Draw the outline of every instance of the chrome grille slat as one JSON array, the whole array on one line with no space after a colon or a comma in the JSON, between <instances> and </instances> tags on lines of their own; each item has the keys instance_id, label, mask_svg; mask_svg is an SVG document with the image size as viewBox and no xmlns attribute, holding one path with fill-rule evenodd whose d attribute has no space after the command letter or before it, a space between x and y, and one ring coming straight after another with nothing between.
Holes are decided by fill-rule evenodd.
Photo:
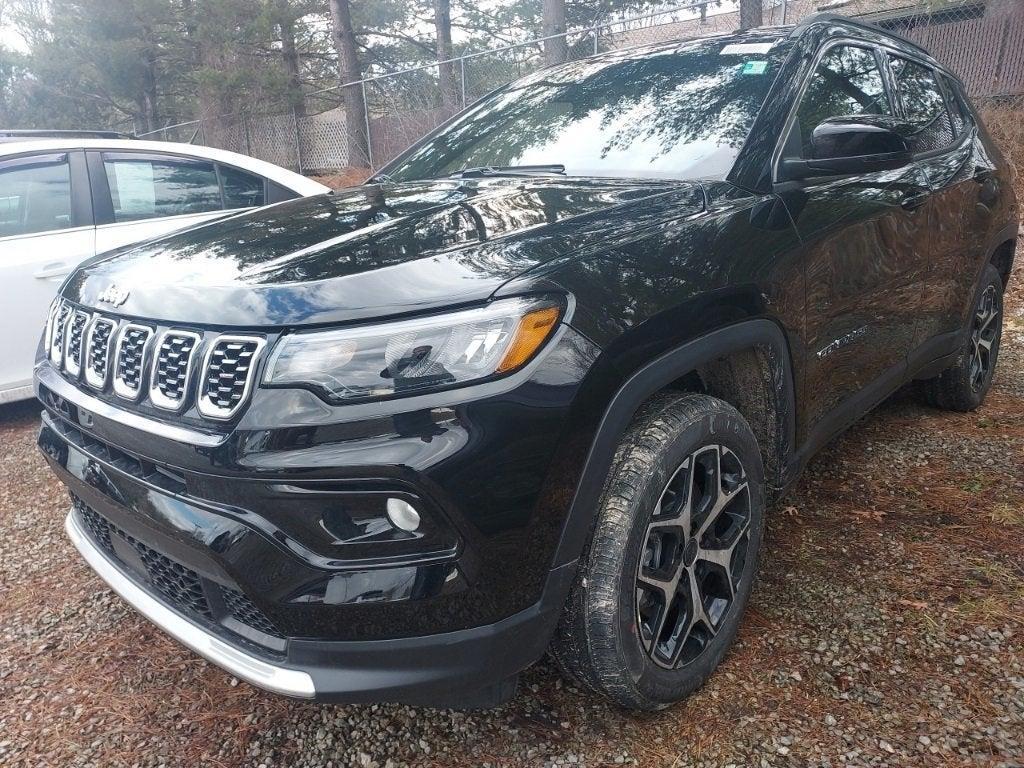
<instances>
[{"instance_id":1,"label":"chrome grille slat","mask_svg":"<svg viewBox=\"0 0 1024 768\"><path fill-rule=\"evenodd\" d=\"M150 400L157 407L167 410L179 411L186 403L193 365L193 360L201 339L198 334L186 331L170 330L162 333L157 343L154 357L150 388Z\"/></svg>"},{"instance_id":2,"label":"chrome grille slat","mask_svg":"<svg viewBox=\"0 0 1024 768\"><path fill-rule=\"evenodd\" d=\"M64 340L67 323L71 315L72 309L70 305L65 302L61 302L56 309L56 319L51 334L51 340L49 352L51 362L58 366L62 363L64 344Z\"/></svg>"},{"instance_id":3,"label":"chrome grille slat","mask_svg":"<svg viewBox=\"0 0 1024 768\"><path fill-rule=\"evenodd\" d=\"M223 335L219 337L209 345L205 356L197 406L200 413L208 418L229 419L247 399L251 386L256 364L265 345L265 340L257 337Z\"/></svg>"},{"instance_id":4,"label":"chrome grille slat","mask_svg":"<svg viewBox=\"0 0 1024 768\"><path fill-rule=\"evenodd\" d=\"M90 316L85 312L78 310L73 313L67 323L64 335L64 369L72 376L78 377L81 373L82 361L83 343Z\"/></svg>"},{"instance_id":5,"label":"chrome grille slat","mask_svg":"<svg viewBox=\"0 0 1024 768\"><path fill-rule=\"evenodd\" d=\"M130 400L137 400L142 390L146 347L153 333L151 328L135 324L128 324L123 327L118 335L114 354L113 389L118 396Z\"/></svg>"},{"instance_id":6,"label":"chrome grille slat","mask_svg":"<svg viewBox=\"0 0 1024 768\"><path fill-rule=\"evenodd\" d=\"M116 322L107 318L97 317L89 329L85 344L85 380L91 386L101 390L106 384L108 372L111 346L114 339L117 326Z\"/></svg>"},{"instance_id":7,"label":"chrome grille slat","mask_svg":"<svg viewBox=\"0 0 1024 768\"><path fill-rule=\"evenodd\" d=\"M48 310L46 323L44 331L44 347L47 357L49 357L52 343L52 337L56 316L62 303L59 299L55 299L51 304Z\"/></svg>"}]
</instances>

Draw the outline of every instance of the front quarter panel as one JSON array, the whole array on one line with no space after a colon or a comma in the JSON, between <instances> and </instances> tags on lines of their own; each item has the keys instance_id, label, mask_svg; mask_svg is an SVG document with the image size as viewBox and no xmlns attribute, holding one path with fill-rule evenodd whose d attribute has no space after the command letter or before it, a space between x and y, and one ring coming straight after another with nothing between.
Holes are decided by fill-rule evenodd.
<instances>
[{"instance_id":1,"label":"front quarter panel","mask_svg":"<svg viewBox=\"0 0 1024 768\"><path fill-rule=\"evenodd\" d=\"M786 332L798 375L803 352L804 278L800 242L785 207L776 196L751 194L726 183L707 183L707 210L654 223L629 239L615 241L608 248L587 257L572 256L549 263L504 288L509 292L521 289L525 280L543 278L574 295L577 304L572 324L602 349L602 355L625 376L656 356L712 330L746 318L767 317L778 323Z\"/></svg>"}]
</instances>

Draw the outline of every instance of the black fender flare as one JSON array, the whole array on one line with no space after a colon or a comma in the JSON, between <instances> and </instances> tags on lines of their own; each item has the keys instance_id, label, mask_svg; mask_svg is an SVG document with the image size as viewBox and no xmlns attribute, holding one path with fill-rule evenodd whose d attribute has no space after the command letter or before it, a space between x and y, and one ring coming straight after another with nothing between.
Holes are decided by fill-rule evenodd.
<instances>
[{"instance_id":1,"label":"black fender flare","mask_svg":"<svg viewBox=\"0 0 1024 768\"><path fill-rule=\"evenodd\" d=\"M755 347L767 349L772 366L773 388L783 423L779 436L779 467L786 467L792 454L795 435L795 399L792 364L786 336L778 324L768 319L750 319L708 333L668 351L635 371L616 392L607 406L593 439L564 523L552 567L556 568L579 558L590 533L597 505L618 444L640 406L655 393L704 364L731 353ZM767 478L769 482L780 483L784 478Z\"/></svg>"},{"instance_id":2,"label":"black fender flare","mask_svg":"<svg viewBox=\"0 0 1024 768\"><path fill-rule=\"evenodd\" d=\"M1013 250L1016 251L1016 244L1021 227L1019 222L1015 221L1011 221L996 232L987 242L985 248L985 261L978 267L975 283L977 284L981 279L987 264L991 262L997 251L1003 244L1010 242L1014 244ZM1011 258L1011 264L1014 257L1012 253Z\"/></svg>"}]
</instances>

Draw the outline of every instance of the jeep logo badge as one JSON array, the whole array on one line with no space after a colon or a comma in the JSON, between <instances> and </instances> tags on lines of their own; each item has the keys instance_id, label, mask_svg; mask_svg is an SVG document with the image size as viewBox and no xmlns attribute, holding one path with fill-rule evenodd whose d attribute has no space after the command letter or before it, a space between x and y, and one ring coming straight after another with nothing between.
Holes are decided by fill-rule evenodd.
<instances>
[{"instance_id":1,"label":"jeep logo badge","mask_svg":"<svg viewBox=\"0 0 1024 768\"><path fill-rule=\"evenodd\" d=\"M119 306L125 302L130 294L129 290L121 288L115 284L111 284L98 296L98 302L109 304L113 306Z\"/></svg>"}]
</instances>

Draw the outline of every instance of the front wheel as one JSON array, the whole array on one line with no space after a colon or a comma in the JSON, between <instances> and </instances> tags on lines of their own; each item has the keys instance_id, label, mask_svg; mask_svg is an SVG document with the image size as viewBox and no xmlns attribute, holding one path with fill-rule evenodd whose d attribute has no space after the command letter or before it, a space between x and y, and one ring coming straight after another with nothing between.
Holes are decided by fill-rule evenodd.
<instances>
[{"instance_id":1,"label":"front wheel","mask_svg":"<svg viewBox=\"0 0 1024 768\"><path fill-rule=\"evenodd\" d=\"M961 354L953 365L932 379L926 381L924 385L925 396L930 404L945 409L965 412L974 410L981 405L991 386L997 361L1001 336L1004 286L999 272L991 264L986 267L976 296L971 318L972 322L968 339Z\"/></svg>"},{"instance_id":2,"label":"front wheel","mask_svg":"<svg viewBox=\"0 0 1024 768\"><path fill-rule=\"evenodd\" d=\"M598 510L596 524L550 651L568 676L625 707L646 710L661 709L687 696L708 678L733 641L755 577L764 528L763 468L757 442L745 420L734 408L721 400L697 394L659 395L642 409L620 443Z\"/></svg>"}]
</instances>

